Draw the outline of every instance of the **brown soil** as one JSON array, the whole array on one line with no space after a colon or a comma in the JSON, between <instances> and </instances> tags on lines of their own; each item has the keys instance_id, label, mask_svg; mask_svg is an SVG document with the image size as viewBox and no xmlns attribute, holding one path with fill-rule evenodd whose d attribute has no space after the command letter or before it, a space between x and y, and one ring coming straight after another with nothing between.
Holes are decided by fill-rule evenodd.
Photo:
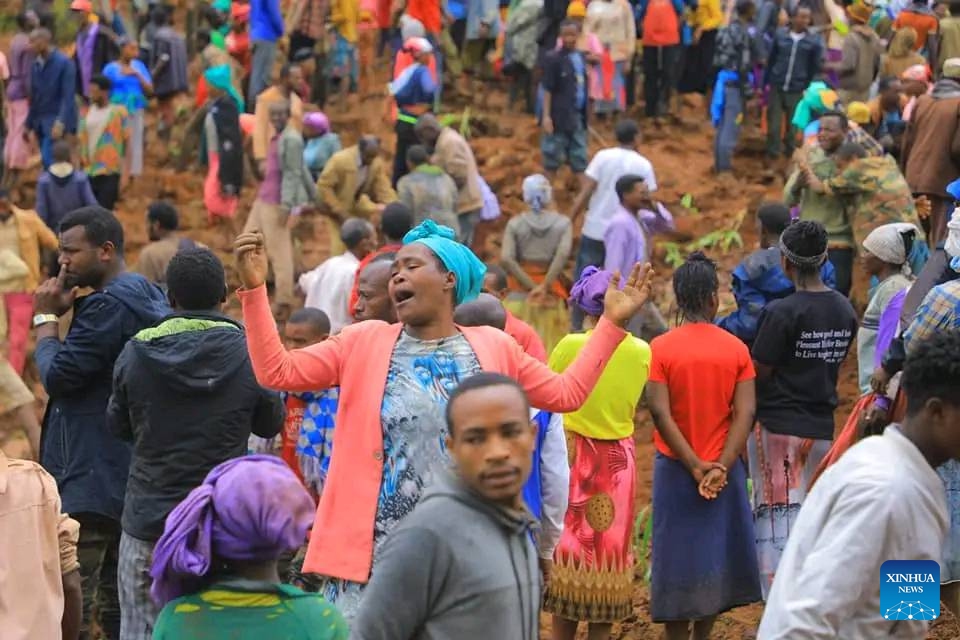
<instances>
[{"instance_id":1,"label":"brown soil","mask_svg":"<svg viewBox=\"0 0 960 640\"><path fill-rule=\"evenodd\" d=\"M680 244L719 229L739 229L744 247L710 248L705 251L720 263L722 306L728 309L734 299L729 292L730 274L740 259L756 245L754 212L761 201L780 198L783 179L764 164L758 133L745 131L735 179L719 180L712 174L712 133L705 110L685 110L684 121L659 130L644 121L642 151L654 164L660 188L657 194L677 219ZM499 197L504 218L479 230L485 260L497 259L500 232L507 217L521 212L520 181L527 175L540 171L537 127L530 117L507 110L504 90L494 90L482 114L471 108L472 143L482 174ZM207 227L202 198L203 171L197 166L184 173L175 173L168 157L170 148L156 139L148 123L146 173L118 206L117 213L126 228L128 262L134 265L139 249L147 242L144 211L153 198L168 197L179 207L184 233L214 249L224 260L232 286L237 284L227 246L220 233ZM353 144L361 133L378 133L391 153L394 142L392 128L383 118L383 93L366 97L347 112L332 106L328 113L345 146ZM639 412L637 419L638 510L650 504L653 460L652 424L646 411ZM660 639L663 632L649 621L647 587L638 574L633 615L615 628L614 638ZM328 256L328 234L322 219L306 219L297 232L300 269L310 269ZM712 637L720 640L753 638L763 607L758 604L721 614ZM654 296L667 317L673 317L673 299L670 287L671 268L666 264L666 240L658 243L654 257L656 272ZM850 357L844 368L840 386L841 406L837 414L842 422L857 396L856 365ZM562 171L554 183L558 210L566 213L575 195L575 179ZM960 623L947 613L934 624L930 637L941 640L960 637ZM610 123L594 123L590 141L590 153L611 144L614 139ZM243 223L256 189L249 185L244 191L238 228ZM39 395L38 410L42 410L43 394L34 372L27 373ZM692 197L694 211L680 205L685 193ZM549 638L547 617L541 638ZM236 300L231 300L230 312L238 312Z\"/></svg>"}]
</instances>

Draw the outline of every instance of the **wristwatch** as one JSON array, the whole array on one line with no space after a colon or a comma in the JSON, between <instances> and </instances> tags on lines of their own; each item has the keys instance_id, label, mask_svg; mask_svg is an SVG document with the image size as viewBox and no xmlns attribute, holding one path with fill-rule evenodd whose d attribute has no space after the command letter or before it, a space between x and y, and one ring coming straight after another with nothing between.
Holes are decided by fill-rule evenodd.
<instances>
[{"instance_id":1,"label":"wristwatch","mask_svg":"<svg viewBox=\"0 0 960 640\"><path fill-rule=\"evenodd\" d=\"M34 316L32 323L33 327L36 328L44 324L53 323L59 322L59 317L54 314L49 314L39 313Z\"/></svg>"}]
</instances>

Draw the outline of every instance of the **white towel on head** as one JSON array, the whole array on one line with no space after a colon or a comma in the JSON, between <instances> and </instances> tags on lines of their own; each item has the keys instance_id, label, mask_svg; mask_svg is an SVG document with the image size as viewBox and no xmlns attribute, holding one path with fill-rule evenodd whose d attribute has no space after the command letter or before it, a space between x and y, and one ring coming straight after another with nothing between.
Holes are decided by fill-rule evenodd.
<instances>
[{"instance_id":1,"label":"white towel on head","mask_svg":"<svg viewBox=\"0 0 960 640\"><path fill-rule=\"evenodd\" d=\"M863 247L878 258L887 263L897 265L903 265L907 263L908 253L902 234L909 231L913 231L916 237L919 233L915 225L908 223L890 223L876 228L863 240Z\"/></svg>"},{"instance_id":2,"label":"white towel on head","mask_svg":"<svg viewBox=\"0 0 960 640\"><path fill-rule=\"evenodd\" d=\"M946 252L952 257L960 257L960 206L954 209L950 220L947 222L948 233L944 247Z\"/></svg>"}]
</instances>

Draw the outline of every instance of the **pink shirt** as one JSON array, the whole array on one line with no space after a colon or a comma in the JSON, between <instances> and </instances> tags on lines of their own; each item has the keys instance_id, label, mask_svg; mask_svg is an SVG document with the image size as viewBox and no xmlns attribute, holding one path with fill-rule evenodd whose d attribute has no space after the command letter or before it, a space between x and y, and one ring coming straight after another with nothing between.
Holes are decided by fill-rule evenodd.
<instances>
[{"instance_id":1,"label":"pink shirt","mask_svg":"<svg viewBox=\"0 0 960 640\"><path fill-rule=\"evenodd\" d=\"M314 391L340 385L340 397L334 443L337 455L333 456L306 554L303 571L365 583L369 578L373 555L373 530L383 471L383 442L380 411L391 355L403 325L370 320L351 325L326 341L296 351L285 351L279 337L265 286L239 292L251 360L258 382L265 387L285 391ZM602 317L585 348L562 374L553 373L547 365L526 353L512 337L494 327L459 327L475 352L482 370L502 373L518 380L526 391L533 407L562 414L576 410L585 402L614 351L627 333Z\"/></svg>"}]
</instances>

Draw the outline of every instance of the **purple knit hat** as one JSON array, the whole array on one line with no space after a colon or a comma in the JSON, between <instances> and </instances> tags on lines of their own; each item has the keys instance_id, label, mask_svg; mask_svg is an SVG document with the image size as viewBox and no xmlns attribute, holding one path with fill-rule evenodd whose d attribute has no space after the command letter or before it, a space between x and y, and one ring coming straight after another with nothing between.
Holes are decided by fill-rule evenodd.
<instances>
[{"instance_id":1,"label":"purple knit hat","mask_svg":"<svg viewBox=\"0 0 960 640\"><path fill-rule=\"evenodd\" d=\"M198 589L216 558L232 560L268 560L277 558L282 552L302 546L313 520L315 506L309 494L286 464L280 458L264 455L252 455L227 461L212 469L200 486L194 489L167 517L164 533L158 541L153 554L151 595L158 606L162 607L169 601Z\"/></svg>"},{"instance_id":2,"label":"purple knit hat","mask_svg":"<svg viewBox=\"0 0 960 640\"><path fill-rule=\"evenodd\" d=\"M601 270L592 265L587 267L581 272L581 276L571 289L570 300L577 305L588 315L598 317L603 314L603 307L604 297L613 275L610 271Z\"/></svg>"}]
</instances>

